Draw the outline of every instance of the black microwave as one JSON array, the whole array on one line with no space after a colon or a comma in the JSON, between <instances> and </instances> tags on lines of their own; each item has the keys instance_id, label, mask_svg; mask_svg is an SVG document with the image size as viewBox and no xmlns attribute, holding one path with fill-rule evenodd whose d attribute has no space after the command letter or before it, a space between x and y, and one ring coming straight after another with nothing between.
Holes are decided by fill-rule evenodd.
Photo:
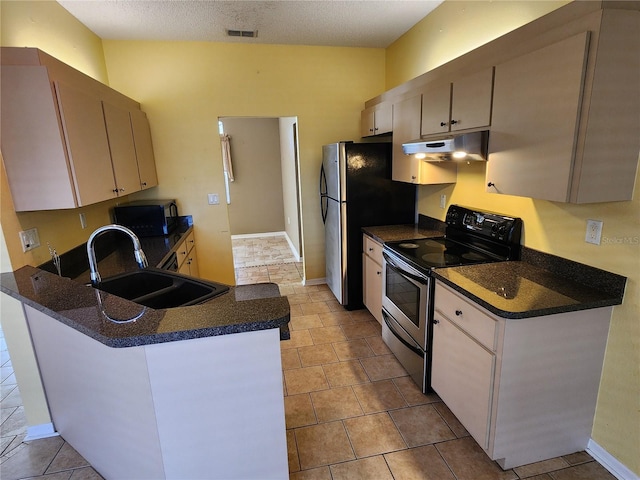
<instances>
[{"instance_id":1,"label":"black microwave","mask_svg":"<svg viewBox=\"0 0 640 480\"><path fill-rule=\"evenodd\" d=\"M178 223L178 210L175 200L141 200L121 204L114 207L114 219L115 223L126 227L132 230L137 236L144 237L167 235L177 227Z\"/></svg>"}]
</instances>

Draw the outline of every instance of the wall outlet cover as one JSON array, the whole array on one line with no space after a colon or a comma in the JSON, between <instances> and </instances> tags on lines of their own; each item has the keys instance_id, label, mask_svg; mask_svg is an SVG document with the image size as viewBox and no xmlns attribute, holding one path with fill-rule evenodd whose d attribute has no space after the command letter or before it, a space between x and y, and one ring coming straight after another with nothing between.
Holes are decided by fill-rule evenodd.
<instances>
[{"instance_id":1,"label":"wall outlet cover","mask_svg":"<svg viewBox=\"0 0 640 480\"><path fill-rule=\"evenodd\" d=\"M22 231L19 232L19 235L23 251L24 252L31 250L40 246L40 242L38 232L36 228L33 228L28 230Z\"/></svg>"},{"instance_id":2,"label":"wall outlet cover","mask_svg":"<svg viewBox=\"0 0 640 480\"><path fill-rule=\"evenodd\" d=\"M587 220L587 226L586 231L585 242L590 243L597 245L600 245L603 225L603 222L599 220Z\"/></svg>"}]
</instances>

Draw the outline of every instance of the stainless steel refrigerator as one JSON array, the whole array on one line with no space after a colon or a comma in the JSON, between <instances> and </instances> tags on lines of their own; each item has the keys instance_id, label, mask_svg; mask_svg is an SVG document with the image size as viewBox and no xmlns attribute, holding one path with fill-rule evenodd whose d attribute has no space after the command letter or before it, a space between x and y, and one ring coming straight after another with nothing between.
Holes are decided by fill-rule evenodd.
<instances>
[{"instance_id":1,"label":"stainless steel refrigerator","mask_svg":"<svg viewBox=\"0 0 640 480\"><path fill-rule=\"evenodd\" d=\"M341 142L323 146L323 161L320 174L320 197L322 217L325 227L326 282L338 301L348 310L363 308L362 251L362 227L415 223L416 185L391 180L392 147L390 143L363 143Z\"/></svg>"}]
</instances>

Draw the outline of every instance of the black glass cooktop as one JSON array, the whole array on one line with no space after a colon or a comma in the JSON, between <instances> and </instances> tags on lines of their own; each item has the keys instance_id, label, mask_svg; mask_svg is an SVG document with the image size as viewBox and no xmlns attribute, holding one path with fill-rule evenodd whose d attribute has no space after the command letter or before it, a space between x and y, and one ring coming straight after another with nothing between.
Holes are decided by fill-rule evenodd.
<instances>
[{"instance_id":1,"label":"black glass cooktop","mask_svg":"<svg viewBox=\"0 0 640 480\"><path fill-rule=\"evenodd\" d=\"M435 237L385 243L385 247L395 252L405 260L409 261L418 267L427 270L438 267L445 267L490 262L499 260L501 259L466 245L449 239L444 237Z\"/></svg>"}]
</instances>

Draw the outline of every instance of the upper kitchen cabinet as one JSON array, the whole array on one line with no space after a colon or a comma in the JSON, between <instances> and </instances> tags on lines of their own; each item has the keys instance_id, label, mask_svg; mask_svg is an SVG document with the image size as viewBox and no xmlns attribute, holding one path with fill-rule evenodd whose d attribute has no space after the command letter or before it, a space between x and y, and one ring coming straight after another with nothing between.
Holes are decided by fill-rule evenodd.
<instances>
[{"instance_id":1,"label":"upper kitchen cabinet","mask_svg":"<svg viewBox=\"0 0 640 480\"><path fill-rule=\"evenodd\" d=\"M383 103L364 109L361 113L361 137L373 136L390 133L392 132L393 105L390 103Z\"/></svg>"},{"instance_id":2,"label":"upper kitchen cabinet","mask_svg":"<svg viewBox=\"0 0 640 480\"><path fill-rule=\"evenodd\" d=\"M640 147L640 96L637 89L640 84L640 12L628 10L602 10L595 29L583 32L496 66L492 122L489 143L489 157L486 174L488 192L522 196L560 202L587 203L632 200Z\"/></svg>"},{"instance_id":3,"label":"upper kitchen cabinet","mask_svg":"<svg viewBox=\"0 0 640 480\"><path fill-rule=\"evenodd\" d=\"M157 186L158 182L150 129L148 120L146 114L141 110L134 109L129 112L131 126L133 134L136 158L140 184L142 190Z\"/></svg>"},{"instance_id":4,"label":"upper kitchen cabinet","mask_svg":"<svg viewBox=\"0 0 640 480\"><path fill-rule=\"evenodd\" d=\"M137 191L141 190L136 157L136 152L129 114L128 110L117 107L106 102L102 102L102 106L104 113L104 121L106 128L111 156L111 161L113 168L113 174L115 182L114 186L117 193L125 195Z\"/></svg>"},{"instance_id":5,"label":"upper kitchen cabinet","mask_svg":"<svg viewBox=\"0 0 640 480\"><path fill-rule=\"evenodd\" d=\"M438 86L425 88L422 93L422 119L421 132L423 136L487 127L491 124L491 115L493 84L493 68L486 68L474 74L459 79L453 82Z\"/></svg>"},{"instance_id":6,"label":"upper kitchen cabinet","mask_svg":"<svg viewBox=\"0 0 640 480\"><path fill-rule=\"evenodd\" d=\"M422 101L422 95L417 95L394 103L393 108L393 149L392 176L393 180L417 184L430 184L453 183L457 180L457 166L450 162L428 162L418 159L413 155L409 156L404 154L401 144L420 138Z\"/></svg>"},{"instance_id":7,"label":"upper kitchen cabinet","mask_svg":"<svg viewBox=\"0 0 640 480\"><path fill-rule=\"evenodd\" d=\"M107 130L117 194L125 195L158 185L150 131L146 114L140 110L132 110L120 108L103 101L104 119Z\"/></svg>"},{"instance_id":8,"label":"upper kitchen cabinet","mask_svg":"<svg viewBox=\"0 0 640 480\"><path fill-rule=\"evenodd\" d=\"M140 117L138 103L38 50L3 47L1 75L1 148L9 185L16 211L63 209L81 207L141 190L143 181L156 186L155 164L151 169L148 162L154 163L146 117ZM140 180L138 157L145 159L143 171L150 180Z\"/></svg>"}]
</instances>

